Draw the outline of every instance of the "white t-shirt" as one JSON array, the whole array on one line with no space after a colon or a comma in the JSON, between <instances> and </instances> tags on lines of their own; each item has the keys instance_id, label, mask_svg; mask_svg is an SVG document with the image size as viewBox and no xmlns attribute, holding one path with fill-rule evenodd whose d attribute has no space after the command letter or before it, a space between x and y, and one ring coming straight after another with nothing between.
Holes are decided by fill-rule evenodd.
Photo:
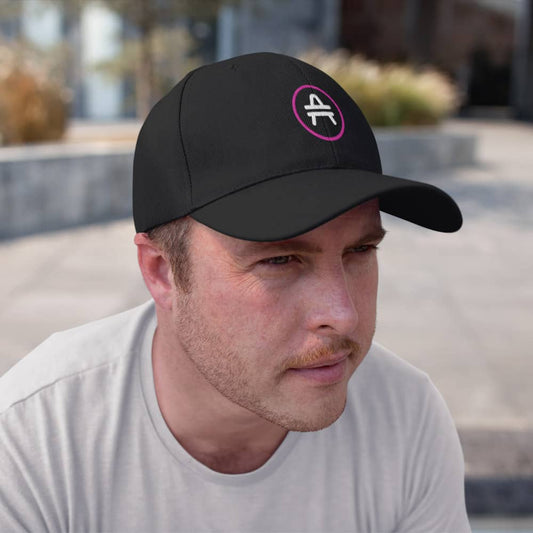
<instances>
[{"instance_id":1,"label":"white t-shirt","mask_svg":"<svg viewBox=\"0 0 533 533\"><path fill-rule=\"evenodd\" d=\"M101 532L174 532L268 532L470 532L464 501L464 462L455 426L442 397L427 376L376 343L349 382L347 408L336 422L322 431L306 433L290 432L265 465L246 474L224 474L211 470L188 454L167 428L156 400L151 360L151 345L156 325L155 304L151 301L129 311L51 336L0 378L0 531Z\"/></svg>"}]
</instances>

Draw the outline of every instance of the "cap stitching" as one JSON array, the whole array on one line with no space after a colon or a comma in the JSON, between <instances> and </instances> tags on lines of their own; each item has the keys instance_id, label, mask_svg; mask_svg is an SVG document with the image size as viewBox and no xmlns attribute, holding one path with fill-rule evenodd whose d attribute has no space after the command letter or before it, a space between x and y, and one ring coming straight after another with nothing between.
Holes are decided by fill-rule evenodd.
<instances>
[{"instance_id":1,"label":"cap stitching","mask_svg":"<svg viewBox=\"0 0 533 533\"><path fill-rule=\"evenodd\" d=\"M184 138L182 132L182 104L184 97L185 89L188 82L194 73L200 69L196 69L192 71L185 77L179 103L178 114L178 124L179 136L187 172L187 176L189 184L189 210L192 209L193 201L192 181L188 159L184 144Z\"/></svg>"},{"instance_id":2,"label":"cap stitching","mask_svg":"<svg viewBox=\"0 0 533 533\"><path fill-rule=\"evenodd\" d=\"M289 57L289 62L291 63L298 69L309 85L313 85L311 81L299 64ZM338 158L334 144L334 142L330 142L329 144L334 158L337 164L339 164L339 158ZM327 121L323 120L322 121L325 128L328 133L328 137L333 137L328 126Z\"/></svg>"}]
</instances>

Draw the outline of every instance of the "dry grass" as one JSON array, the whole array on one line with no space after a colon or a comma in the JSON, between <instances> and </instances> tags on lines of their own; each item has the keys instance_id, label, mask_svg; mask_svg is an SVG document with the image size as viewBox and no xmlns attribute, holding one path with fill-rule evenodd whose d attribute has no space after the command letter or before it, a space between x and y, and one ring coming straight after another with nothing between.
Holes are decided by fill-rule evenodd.
<instances>
[{"instance_id":1,"label":"dry grass","mask_svg":"<svg viewBox=\"0 0 533 533\"><path fill-rule=\"evenodd\" d=\"M60 84L56 83L48 77L46 71L34 60L21 56L8 47L0 45L0 145L6 145L57 140L63 136L67 125L68 113L69 94Z\"/></svg>"},{"instance_id":2,"label":"dry grass","mask_svg":"<svg viewBox=\"0 0 533 533\"><path fill-rule=\"evenodd\" d=\"M437 123L457 109L460 100L458 90L446 76L434 69L426 68L419 71L408 65L394 64L379 64L357 55L350 56L344 49L329 54L317 49L304 55L300 58L326 72L341 85L360 107L370 124L377 126L430 125Z\"/></svg>"}]
</instances>

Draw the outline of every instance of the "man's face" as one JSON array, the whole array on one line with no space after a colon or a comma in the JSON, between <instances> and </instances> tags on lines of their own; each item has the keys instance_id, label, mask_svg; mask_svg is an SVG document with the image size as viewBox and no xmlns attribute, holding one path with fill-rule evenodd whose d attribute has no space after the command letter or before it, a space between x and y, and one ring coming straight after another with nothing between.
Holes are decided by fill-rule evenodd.
<instances>
[{"instance_id":1,"label":"man's face","mask_svg":"<svg viewBox=\"0 0 533 533\"><path fill-rule=\"evenodd\" d=\"M199 380L213 392L273 423L293 431L315 431L329 426L342 414L346 401L347 383L369 349L375 328L378 271L375 247L383 237L377 199L352 209L316 229L282 243L256 243L226 236L194 221L190 252L192 285L190 294L176 293L173 311L177 343L191 363ZM318 363L331 365L316 369ZM342 359L335 366L329 363ZM315 366L314 370L301 368Z\"/></svg>"}]
</instances>

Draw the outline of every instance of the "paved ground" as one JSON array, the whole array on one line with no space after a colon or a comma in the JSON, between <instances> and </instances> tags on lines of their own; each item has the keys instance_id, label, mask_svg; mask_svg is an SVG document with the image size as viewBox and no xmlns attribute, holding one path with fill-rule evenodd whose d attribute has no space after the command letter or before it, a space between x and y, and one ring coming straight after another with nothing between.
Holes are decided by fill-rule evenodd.
<instances>
[{"instance_id":1,"label":"paved ground","mask_svg":"<svg viewBox=\"0 0 533 533\"><path fill-rule=\"evenodd\" d=\"M390 231L380 249L381 274L377 339L417 366L428 372L446 399L461 433L469 476L494 476L533 475L533 359L532 354L533 278L533 125L486 121L448 122L446 129L473 132L479 136L479 166L431 173L424 178L451 193L462 209L465 220L463 229L454 235L435 233L385 215L383 224ZM0 247L0 374L51 333L123 310L149 298L137 268L132 222L127 220L3 242Z\"/></svg>"}]
</instances>

